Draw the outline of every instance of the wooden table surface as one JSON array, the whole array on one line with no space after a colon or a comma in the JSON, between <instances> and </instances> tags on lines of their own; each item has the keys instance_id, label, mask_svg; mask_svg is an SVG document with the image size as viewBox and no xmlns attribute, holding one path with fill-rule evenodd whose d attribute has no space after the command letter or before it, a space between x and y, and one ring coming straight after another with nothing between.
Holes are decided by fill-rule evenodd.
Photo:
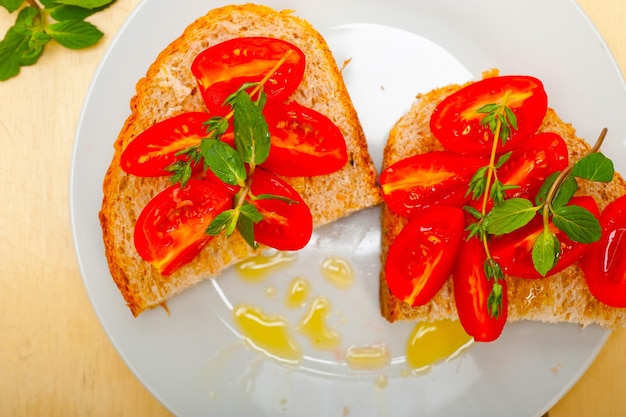
<instances>
[{"instance_id":1,"label":"wooden table surface","mask_svg":"<svg viewBox=\"0 0 626 417\"><path fill-rule=\"evenodd\" d=\"M118 355L94 314L82 282L74 252L69 213L69 177L74 134L84 98L96 68L114 34L139 0L118 0L112 7L88 19L104 31L105 36L97 46L83 51L71 51L50 43L39 63L24 69L18 77L0 84L0 140L2 144L0 159L0 339L0 416L167 416L171 415L140 383ZM595 361L574 387L550 411L550 417L626 415L626 395L622 392L626 381L626 329L613 333ZM622 0L578 0L607 42L622 71L626 73L626 3ZM0 37L16 18L0 7Z\"/></svg>"}]
</instances>

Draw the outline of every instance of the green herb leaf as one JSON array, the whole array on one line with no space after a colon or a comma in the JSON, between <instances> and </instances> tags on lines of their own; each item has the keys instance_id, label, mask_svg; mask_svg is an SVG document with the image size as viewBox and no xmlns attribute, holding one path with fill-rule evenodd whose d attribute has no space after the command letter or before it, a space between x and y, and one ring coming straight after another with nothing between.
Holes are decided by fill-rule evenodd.
<instances>
[{"instance_id":1,"label":"green herb leaf","mask_svg":"<svg viewBox=\"0 0 626 417\"><path fill-rule=\"evenodd\" d=\"M569 175L561 184L558 188L552 200L552 207L555 208L561 207L567 205L578 189L578 184L575 178Z\"/></svg>"},{"instance_id":2,"label":"green herb leaf","mask_svg":"<svg viewBox=\"0 0 626 417\"><path fill-rule=\"evenodd\" d=\"M499 263L492 258L485 259L484 268L485 274L487 279L497 281L504 278L504 273Z\"/></svg>"},{"instance_id":3,"label":"green herb leaf","mask_svg":"<svg viewBox=\"0 0 626 417\"><path fill-rule=\"evenodd\" d=\"M487 300L488 306L488 310L491 317L496 319L499 318L502 313L503 299L503 288L501 284L496 281L493 285Z\"/></svg>"},{"instance_id":4,"label":"green herb leaf","mask_svg":"<svg viewBox=\"0 0 626 417\"><path fill-rule=\"evenodd\" d=\"M572 175L593 181L604 182L608 182L612 181L614 174L614 166L612 161L601 153L598 152L589 154L577 161L572 170Z\"/></svg>"},{"instance_id":5,"label":"green herb leaf","mask_svg":"<svg viewBox=\"0 0 626 417\"><path fill-rule=\"evenodd\" d=\"M258 223L264 219L264 217L254 205L246 202L241 207L241 214L246 217L253 221L254 223Z\"/></svg>"},{"instance_id":6,"label":"green herb leaf","mask_svg":"<svg viewBox=\"0 0 626 417\"><path fill-rule=\"evenodd\" d=\"M239 216L237 224L237 229L248 245L253 248L257 248L258 244L255 239L254 230L254 223L251 219L246 216Z\"/></svg>"},{"instance_id":7,"label":"green herb leaf","mask_svg":"<svg viewBox=\"0 0 626 417\"><path fill-rule=\"evenodd\" d=\"M597 218L589 211L581 206L573 205L568 205L562 207L556 208L553 212L552 220L555 226L567 234L570 239L576 242L585 243L592 243L597 241L601 238L602 228Z\"/></svg>"},{"instance_id":8,"label":"green herb leaf","mask_svg":"<svg viewBox=\"0 0 626 417\"><path fill-rule=\"evenodd\" d=\"M544 276L553 268L557 261L560 254L560 243L557 237L546 227L536 239L533 245L532 252L532 258L535 269L543 276Z\"/></svg>"},{"instance_id":9,"label":"green herb leaf","mask_svg":"<svg viewBox=\"0 0 626 417\"><path fill-rule=\"evenodd\" d=\"M4 7L10 13L14 12L15 11L21 6L24 1L25 0L0 0L0 6Z\"/></svg>"},{"instance_id":10,"label":"green herb leaf","mask_svg":"<svg viewBox=\"0 0 626 417\"><path fill-rule=\"evenodd\" d=\"M7 32L4 38L0 43L0 82L15 76L19 73L21 66L26 66L34 64L39 58L43 52L44 46L50 39L46 34L42 32L42 27L38 10L34 7L29 6L22 9L19 13L15 23Z\"/></svg>"},{"instance_id":11,"label":"green herb leaf","mask_svg":"<svg viewBox=\"0 0 626 417\"><path fill-rule=\"evenodd\" d=\"M483 106L476 111L478 113L493 113L497 111L500 107L500 105L499 104L491 103Z\"/></svg>"},{"instance_id":12,"label":"green herb leaf","mask_svg":"<svg viewBox=\"0 0 626 417\"><path fill-rule=\"evenodd\" d=\"M55 2L61 4L66 5L77 6L82 8L91 9L98 8L112 3L112 0L55 0Z\"/></svg>"},{"instance_id":13,"label":"green herb leaf","mask_svg":"<svg viewBox=\"0 0 626 417\"><path fill-rule=\"evenodd\" d=\"M84 21L63 21L48 25L45 30L46 34L63 46L72 49L82 49L96 44L102 37L103 33L92 24Z\"/></svg>"},{"instance_id":14,"label":"green herb leaf","mask_svg":"<svg viewBox=\"0 0 626 417\"><path fill-rule=\"evenodd\" d=\"M482 213L474 207L466 205L466 206L463 207L464 210L470 214L475 218L479 220L483 217Z\"/></svg>"},{"instance_id":15,"label":"green herb leaf","mask_svg":"<svg viewBox=\"0 0 626 417\"><path fill-rule=\"evenodd\" d=\"M477 199L482 196L485 191L486 185L486 176L488 169L487 165L478 169L471 179L465 197L471 194L473 199Z\"/></svg>"},{"instance_id":16,"label":"green herb leaf","mask_svg":"<svg viewBox=\"0 0 626 417\"><path fill-rule=\"evenodd\" d=\"M500 235L509 233L522 227L532 220L539 208L533 206L532 202L523 198L512 198L506 200L501 204L495 207L484 217L483 226L486 232L493 235Z\"/></svg>"},{"instance_id":17,"label":"green herb leaf","mask_svg":"<svg viewBox=\"0 0 626 417\"><path fill-rule=\"evenodd\" d=\"M92 15L107 8L116 1L110 1L109 3L100 7L92 8L88 8L72 5L59 4L58 2L52 2L44 8L54 20L61 21L73 20L78 21L83 20Z\"/></svg>"},{"instance_id":18,"label":"green herb leaf","mask_svg":"<svg viewBox=\"0 0 626 417\"><path fill-rule=\"evenodd\" d=\"M495 168L498 169L502 167L510 158L512 154L512 150L501 155L495 165Z\"/></svg>"},{"instance_id":19,"label":"green herb leaf","mask_svg":"<svg viewBox=\"0 0 626 417\"><path fill-rule=\"evenodd\" d=\"M537 194L535 198L535 204L539 206L544 204L546 200L549 191L552 186L556 180L560 173L560 170L552 174L545 179Z\"/></svg>"},{"instance_id":20,"label":"green herb leaf","mask_svg":"<svg viewBox=\"0 0 626 417\"><path fill-rule=\"evenodd\" d=\"M265 119L262 113L262 108L252 101L249 95L241 90L236 96L234 104L234 123L235 145L243 161L254 166L263 163L269 155L270 148L271 144L269 130Z\"/></svg>"},{"instance_id":21,"label":"green herb leaf","mask_svg":"<svg viewBox=\"0 0 626 417\"><path fill-rule=\"evenodd\" d=\"M236 228L239 216L239 211L235 209L230 209L222 212L215 217L210 224L206 230L205 233L212 236L216 236L223 232L228 236L232 234Z\"/></svg>"},{"instance_id":22,"label":"green herb leaf","mask_svg":"<svg viewBox=\"0 0 626 417\"><path fill-rule=\"evenodd\" d=\"M200 147L202 155L209 168L219 179L228 184L235 185L244 186L247 176L246 168L238 152L227 144L218 139L202 139Z\"/></svg>"},{"instance_id":23,"label":"green herb leaf","mask_svg":"<svg viewBox=\"0 0 626 417\"><path fill-rule=\"evenodd\" d=\"M296 200L291 199L287 197L278 195L270 194L260 194L254 197L255 200L268 200L272 199L279 200L285 202L289 204L296 204L300 203Z\"/></svg>"}]
</instances>

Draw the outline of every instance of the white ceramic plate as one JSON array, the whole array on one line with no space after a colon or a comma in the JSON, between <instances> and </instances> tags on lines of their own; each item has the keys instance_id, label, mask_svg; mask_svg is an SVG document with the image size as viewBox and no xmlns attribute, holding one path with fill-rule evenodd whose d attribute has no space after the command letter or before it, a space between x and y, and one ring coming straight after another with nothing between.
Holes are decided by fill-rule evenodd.
<instances>
[{"instance_id":1,"label":"white ceramic plate","mask_svg":"<svg viewBox=\"0 0 626 417\"><path fill-rule=\"evenodd\" d=\"M165 406L179 416L281 416L483 416L488 415L539 416L558 400L581 376L603 345L609 333L598 328L528 323L509 324L498 342L474 346L461 357L420 376L407 376L403 350L412 324L387 324L378 314L377 291L379 232L377 209L368 210L316 232L310 245L299 254L297 262L257 285L244 282L231 270L217 281L209 280L170 301L171 316L159 309L132 318L108 273L97 215L102 198L101 183L112 156L112 144L129 111L128 104L136 83L162 48L179 35L187 24L223 2L216 0L146 1L139 5L116 36L95 75L77 131L71 178L71 210L77 254L88 294L106 332L132 371ZM447 83L479 77L482 71L496 66L503 73L524 73L539 77L545 84L551 103L565 120L572 121L580 136L592 141L606 125L610 136L603 150L613 158L619 171L626 172L623 156L626 128L621 117L626 111L626 92L620 73L603 41L573 0L500 1L319 0L306 2L274 0L265 3L278 9L289 8L310 21L326 36L339 62L353 58L344 75L367 134L375 161L380 164L382 148L389 127L408 107L415 94ZM305 355L300 367L287 367L245 346L233 325L230 308L238 302L252 303L273 314L284 314L294 324L302 311L286 311L282 300L289 279L302 274L312 286L312 295L327 296L332 306L328 320L342 337L341 348L332 353L308 348L306 340L301 340ZM367 345L385 343L391 352L392 364L383 370L357 373L346 367L343 354L350 345ZM321 279L319 263L327 255L347 256L356 270L356 281L350 289L340 290ZM274 300L266 295L268 287L277 290Z\"/></svg>"}]
</instances>

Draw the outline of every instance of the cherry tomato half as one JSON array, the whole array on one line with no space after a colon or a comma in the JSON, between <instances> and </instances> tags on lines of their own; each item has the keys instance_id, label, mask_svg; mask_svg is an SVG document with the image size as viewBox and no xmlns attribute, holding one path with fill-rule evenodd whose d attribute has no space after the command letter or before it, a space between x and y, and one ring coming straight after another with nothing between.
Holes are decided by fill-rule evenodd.
<instances>
[{"instance_id":1,"label":"cherry tomato half","mask_svg":"<svg viewBox=\"0 0 626 417\"><path fill-rule=\"evenodd\" d=\"M477 169L488 164L486 159L462 155L446 151L433 151L403 159L385 169L380 176L380 183L384 199L389 208L397 214L409 218L419 214L426 207L437 205L443 205L459 207L469 200L469 196L465 196L468 189L468 184Z\"/></svg>"},{"instance_id":2,"label":"cherry tomato half","mask_svg":"<svg viewBox=\"0 0 626 417\"><path fill-rule=\"evenodd\" d=\"M499 141L497 153L503 153L512 149L518 144L519 140L534 134L540 126L547 111L547 95L540 80L529 76L513 75L488 78L470 84L447 97L434 109L430 121L430 127L433 134L447 150L465 154L487 156L491 153L493 142L493 135L488 126L481 123L486 114L477 112L484 106L490 104L502 104L506 98L506 104L516 116L518 130L512 129L511 135L503 147Z\"/></svg>"},{"instance_id":3,"label":"cherry tomato half","mask_svg":"<svg viewBox=\"0 0 626 417\"><path fill-rule=\"evenodd\" d=\"M279 39L260 37L234 38L233 39L211 46L199 54L192 63L191 70L196 79L204 101L210 113L214 115L226 115L231 109L227 106L223 106L225 99L240 88L245 82L261 82L265 77L270 77L264 84L264 90L267 96L268 102L281 102L288 98L299 85L303 77L305 65L305 56L301 50L291 43Z\"/></svg>"},{"instance_id":4,"label":"cherry tomato half","mask_svg":"<svg viewBox=\"0 0 626 417\"><path fill-rule=\"evenodd\" d=\"M540 212L532 221L524 227L513 232L494 239L490 245L491 255L500 265L506 274L514 277L536 279L544 277L535 269L532 259L532 247L537 237L543 230L543 223ZM550 221L550 229L557 237L561 243L561 253L555 266L550 270L546 276L554 275L580 260L591 248L591 244L584 244L572 241L565 233L557 228ZM598 206L593 198L588 196L572 197L569 204L584 207L599 218Z\"/></svg>"},{"instance_id":5,"label":"cherry tomato half","mask_svg":"<svg viewBox=\"0 0 626 417\"><path fill-rule=\"evenodd\" d=\"M427 208L409 221L394 240L389 250L385 266L385 274L387 285L395 296L411 306L424 305L434 297L449 277L460 245L464 234L464 212L460 208L445 206Z\"/></svg>"},{"instance_id":6,"label":"cherry tomato half","mask_svg":"<svg viewBox=\"0 0 626 417\"><path fill-rule=\"evenodd\" d=\"M600 241L594 244L590 252L582 259L580 264L584 272L589 290L599 301L613 307L626 307L626 196L622 196L608 205L602 213L600 219L602 227L602 236Z\"/></svg>"},{"instance_id":7,"label":"cherry tomato half","mask_svg":"<svg viewBox=\"0 0 626 417\"><path fill-rule=\"evenodd\" d=\"M519 188L506 191L506 198L523 197L533 200L542 185L549 176L555 172L561 171L567 167L569 158L567 144L557 133L545 132L534 135L520 143L513 151L509 159L498 171L499 180L503 183L518 185Z\"/></svg>"},{"instance_id":8,"label":"cherry tomato half","mask_svg":"<svg viewBox=\"0 0 626 417\"><path fill-rule=\"evenodd\" d=\"M270 194L285 197L293 202L276 199L261 199L250 201L264 215L264 219L254 225L255 238L257 242L279 250L297 250L303 248L310 240L313 228L312 216L309 208L297 192L288 184L270 172L257 168L253 173L251 190L254 195Z\"/></svg>"},{"instance_id":9,"label":"cherry tomato half","mask_svg":"<svg viewBox=\"0 0 626 417\"><path fill-rule=\"evenodd\" d=\"M267 121L271 137L272 147L268 158L263 164L263 168L283 176L312 176L328 174L337 171L346 165L348 159L345 140L339 128L327 117L309 108L302 106L294 101L288 104L271 104L266 106L263 112Z\"/></svg>"},{"instance_id":10,"label":"cherry tomato half","mask_svg":"<svg viewBox=\"0 0 626 417\"><path fill-rule=\"evenodd\" d=\"M193 259L213 237L204 233L215 216L232 205L232 196L224 192L222 188L208 181L197 180L191 179L182 190L179 185L170 186L150 200L139 216L134 231L134 242L139 255L145 260L153 264L162 275L169 275Z\"/></svg>"},{"instance_id":11,"label":"cherry tomato half","mask_svg":"<svg viewBox=\"0 0 626 417\"><path fill-rule=\"evenodd\" d=\"M139 134L135 139L131 141L121 155L121 166L123 170L130 174L143 177L152 177L170 174L164 169L179 159L175 154L179 151L191 146L199 144L201 139L206 136L206 127L204 123L211 117L205 112L190 112L171 117L155 124Z\"/></svg>"},{"instance_id":12,"label":"cherry tomato half","mask_svg":"<svg viewBox=\"0 0 626 417\"><path fill-rule=\"evenodd\" d=\"M463 242L452 274L453 280L455 302L460 322L467 333L479 342L488 342L497 339L500 335L505 325L508 313L508 300L505 280L498 281L502 286L502 302L500 315L496 317L491 316L488 305L488 298L494 284L493 280L488 280L485 274L484 265L486 254L481 241L477 238L472 238Z\"/></svg>"}]
</instances>

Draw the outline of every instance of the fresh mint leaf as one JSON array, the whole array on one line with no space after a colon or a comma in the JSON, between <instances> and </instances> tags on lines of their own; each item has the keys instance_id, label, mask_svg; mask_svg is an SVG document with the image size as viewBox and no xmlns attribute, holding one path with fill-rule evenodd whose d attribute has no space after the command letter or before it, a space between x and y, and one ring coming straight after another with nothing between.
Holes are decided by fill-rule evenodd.
<instances>
[{"instance_id":1,"label":"fresh mint leaf","mask_svg":"<svg viewBox=\"0 0 626 417\"><path fill-rule=\"evenodd\" d=\"M262 112L262 108L255 103L245 91L241 91L235 96L234 107L234 135L236 148L240 155L243 162L253 165L258 165L264 162L269 155L271 143L270 136L266 120Z\"/></svg>"},{"instance_id":2,"label":"fresh mint leaf","mask_svg":"<svg viewBox=\"0 0 626 417\"><path fill-rule=\"evenodd\" d=\"M486 232L493 235L501 235L509 233L522 227L532 220L539 208L533 206L532 202L523 198L512 198L504 200L500 205L494 207L483 219L483 227Z\"/></svg>"},{"instance_id":3,"label":"fresh mint leaf","mask_svg":"<svg viewBox=\"0 0 626 417\"><path fill-rule=\"evenodd\" d=\"M553 215L552 220L555 226L567 234L570 239L576 242L585 243L592 243L597 241L601 238L602 228L597 218L589 211L581 206L573 205L569 205L557 208L552 213Z\"/></svg>"},{"instance_id":4,"label":"fresh mint leaf","mask_svg":"<svg viewBox=\"0 0 626 417\"><path fill-rule=\"evenodd\" d=\"M501 168L510 158L512 154L512 151L510 151L503 154L499 157L497 163L496 161L495 168L497 169Z\"/></svg>"},{"instance_id":5,"label":"fresh mint leaf","mask_svg":"<svg viewBox=\"0 0 626 417\"><path fill-rule=\"evenodd\" d=\"M578 189L578 184L574 177L568 176L561 184L558 188L552 201L552 207L555 208L561 207L567 205Z\"/></svg>"},{"instance_id":6,"label":"fresh mint leaf","mask_svg":"<svg viewBox=\"0 0 626 417\"><path fill-rule=\"evenodd\" d=\"M45 9L55 21L78 21L82 20L103 9L109 5L100 8L92 9L88 9L76 6L58 4L52 3L53 4Z\"/></svg>"},{"instance_id":7,"label":"fresh mint leaf","mask_svg":"<svg viewBox=\"0 0 626 417\"><path fill-rule=\"evenodd\" d=\"M612 161L601 153L599 152L587 155L575 163L572 171L572 175L593 181L604 182L608 182L612 181L614 174L614 166Z\"/></svg>"},{"instance_id":8,"label":"fresh mint leaf","mask_svg":"<svg viewBox=\"0 0 626 417\"><path fill-rule=\"evenodd\" d=\"M485 166L478 169L470 180L467 192L466 191L465 197L471 194L473 199L477 199L482 196L485 191L486 185L486 175L489 167Z\"/></svg>"},{"instance_id":9,"label":"fresh mint leaf","mask_svg":"<svg viewBox=\"0 0 626 417\"><path fill-rule=\"evenodd\" d=\"M254 228L254 222L249 218L245 216L240 216L237 225L237 229L248 245L253 248L257 248L258 244L255 239Z\"/></svg>"},{"instance_id":10,"label":"fresh mint leaf","mask_svg":"<svg viewBox=\"0 0 626 417\"><path fill-rule=\"evenodd\" d=\"M234 209L230 209L222 212L217 215L211 222L205 232L207 234L212 236L216 236L223 232L225 232L228 237L233 233L236 228L239 216L238 210Z\"/></svg>"},{"instance_id":11,"label":"fresh mint leaf","mask_svg":"<svg viewBox=\"0 0 626 417\"><path fill-rule=\"evenodd\" d=\"M35 64L43 52L44 46L50 39L42 30L39 13L35 7L28 6L20 11L14 25L9 28L2 41L0 41L0 82L15 76L19 73L20 67Z\"/></svg>"},{"instance_id":12,"label":"fresh mint leaf","mask_svg":"<svg viewBox=\"0 0 626 417\"><path fill-rule=\"evenodd\" d=\"M111 0L55 0L55 3L66 5L76 6L87 9L93 9L108 5L113 2Z\"/></svg>"},{"instance_id":13,"label":"fresh mint leaf","mask_svg":"<svg viewBox=\"0 0 626 417\"><path fill-rule=\"evenodd\" d=\"M535 204L538 206L543 205L545 202L550 189L560 174L560 170L552 174L545 179L538 192L535 198Z\"/></svg>"},{"instance_id":14,"label":"fresh mint leaf","mask_svg":"<svg viewBox=\"0 0 626 417\"><path fill-rule=\"evenodd\" d=\"M0 6L4 7L10 13L14 12L15 11L24 3L24 0L0 0Z\"/></svg>"},{"instance_id":15,"label":"fresh mint leaf","mask_svg":"<svg viewBox=\"0 0 626 417\"><path fill-rule=\"evenodd\" d=\"M236 150L227 144L218 139L203 139L200 146L201 152L204 159L210 170L222 181L228 184L241 186L245 185L247 175L245 166Z\"/></svg>"},{"instance_id":16,"label":"fresh mint leaf","mask_svg":"<svg viewBox=\"0 0 626 417\"><path fill-rule=\"evenodd\" d=\"M246 217L253 221L254 223L258 223L264 219L264 217L254 205L249 203L244 203L241 207L241 214Z\"/></svg>"},{"instance_id":17,"label":"fresh mint leaf","mask_svg":"<svg viewBox=\"0 0 626 417\"><path fill-rule=\"evenodd\" d=\"M560 254L560 243L557 237L546 227L537 237L533 245L532 252L532 258L535 269L544 277L555 265Z\"/></svg>"},{"instance_id":18,"label":"fresh mint leaf","mask_svg":"<svg viewBox=\"0 0 626 417\"><path fill-rule=\"evenodd\" d=\"M268 200L273 199L278 200L284 202L288 204L296 204L300 203L296 200L291 199L287 197L278 195L270 194L261 194L256 196L255 195L255 200Z\"/></svg>"},{"instance_id":19,"label":"fresh mint leaf","mask_svg":"<svg viewBox=\"0 0 626 417\"><path fill-rule=\"evenodd\" d=\"M96 44L102 37L103 33L91 23L83 21L63 21L48 25L45 30L50 37L60 44L70 49L82 49Z\"/></svg>"}]
</instances>

